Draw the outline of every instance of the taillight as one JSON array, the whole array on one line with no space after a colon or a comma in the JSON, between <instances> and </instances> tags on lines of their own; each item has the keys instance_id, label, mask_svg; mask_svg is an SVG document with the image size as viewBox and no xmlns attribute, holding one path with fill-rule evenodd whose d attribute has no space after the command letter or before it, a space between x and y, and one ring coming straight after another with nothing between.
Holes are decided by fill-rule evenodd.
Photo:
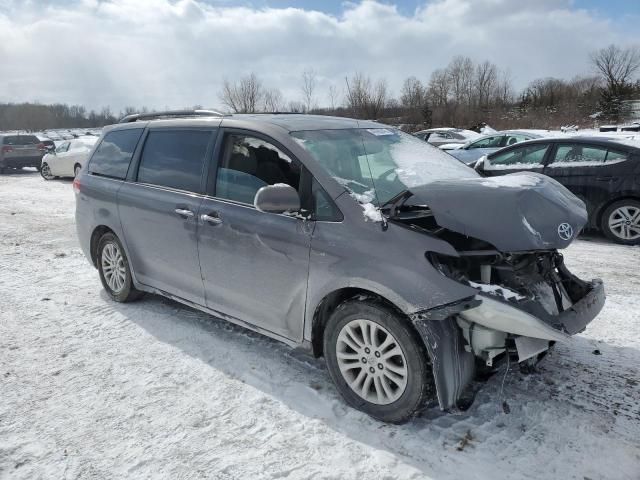
<instances>
[{"instance_id":1,"label":"taillight","mask_svg":"<svg viewBox=\"0 0 640 480\"><path fill-rule=\"evenodd\" d=\"M13 147L8 145L2 147L2 152L4 153L8 153L13 151Z\"/></svg>"},{"instance_id":2,"label":"taillight","mask_svg":"<svg viewBox=\"0 0 640 480\"><path fill-rule=\"evenodd\" d=\"M80 192L80 187L81 185L78 177L76 177L73 182L72 184L75 194L79 194Z\"/></svg>"},{"instance_id":3,"label":"taillight","mask_svg":"<svg viewBox=\"0 0 640 480\"><path fill-rule=\"evenodd\" d=\"M46 147L44 143L39 143L37 146L38 149L42 151L46 150Z\"/></svg>"}]
</instances>

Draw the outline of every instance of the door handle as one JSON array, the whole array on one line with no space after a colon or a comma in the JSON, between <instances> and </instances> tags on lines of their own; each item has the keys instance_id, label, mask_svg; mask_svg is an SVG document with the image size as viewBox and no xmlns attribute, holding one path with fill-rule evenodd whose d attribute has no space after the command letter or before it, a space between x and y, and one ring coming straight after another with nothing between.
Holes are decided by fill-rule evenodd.
<instances>
[{"instance_id":1,"label":"door handle","mask_svg":"<svg viewBox=\"0 0 640 480\"><path fill-rule=\"evenodd\" d=\"M215 216L206 214L202 214L200 218L204 222L206 222L212 225L218 225L222 223L222 218L216 214Z\"/></svg>"},{"instance_id":2,"label":"door handle","mask_svg":"<svg viewBox=\"0 0 640 480\"><path fill-rule=\"evenodd\" d=\"M175 211L175 213L182 217L192 218L194 215L194 214L191 210L185 209L177 208L173 211Z\"/></svg>"},{"instance_id":3,"label":"door handle","mask_svg":"<svg viewBox=\"0 0 640 480\"><path fill-rule=\"evenodd\" d=\"M597 177L596 180L601 181L609 181L613 179L613 176L599 176L601 177Z\"/></svg>"}]
</instances>

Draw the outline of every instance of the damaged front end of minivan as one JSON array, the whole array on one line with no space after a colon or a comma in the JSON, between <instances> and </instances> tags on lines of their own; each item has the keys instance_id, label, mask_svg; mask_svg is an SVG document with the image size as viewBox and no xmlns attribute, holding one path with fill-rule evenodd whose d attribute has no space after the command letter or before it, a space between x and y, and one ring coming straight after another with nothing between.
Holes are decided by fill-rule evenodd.
<instances>
[{"instance_id":1,"label":"damaged front end of minivan","mask_svg":"<svg viewBox=\"0 0 640 480\"><path fill-rule=\"evenodd\" d=\"M585 328L603 308L605 296L602 280L583 281L569 272L559 250L568 246L588 220L583 202L553 180L538 174L519 174L490 179L482 178L435 182L414 190L400 203L393 205L388 217L391 221L447 241L455 248L456 256L426 251L426 258L438 272L450 279L476 289L477 295L437 308L413 313L411 318L424 340L431 359L440 408L454 408L480 367L491 370L501 361L525 362L539 358L556 342L565 342Z\"/></svg>"}]
</instances>

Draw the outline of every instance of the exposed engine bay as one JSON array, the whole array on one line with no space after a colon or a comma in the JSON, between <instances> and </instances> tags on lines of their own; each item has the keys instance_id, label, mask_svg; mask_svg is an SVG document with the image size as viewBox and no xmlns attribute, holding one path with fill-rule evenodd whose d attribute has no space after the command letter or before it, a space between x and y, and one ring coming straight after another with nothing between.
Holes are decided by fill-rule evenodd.
<instances>
[{"instance_id":1,"label":"exposed engine bay","mask_svg":"<svg viewBox=\"0 0 640 480\"><path fill-rule=\"evenodd\" d=\"M441 408L451 407L478 368L489 369L504 359L516 362L530 361L539 358L556 342L566 342L573 335L582 331L601 309L604 303L604 289L601 280L582 281L567 270L562 255L556 248L536 249L508 252L500 251L489 241L472 237L441 226L430 206L417 204L399 203L392 206L390 221L444 240L455 248L457 256L431 252L424 253L428 260L439 273L455 281L475 288L478 292L472 302L462 302L438 316L429 311L417 316L413 319L425 339L434 337L440 341L427 346L433 361ZM447 346L442 340L450 336Z\"/></svg>"}]
</instances>

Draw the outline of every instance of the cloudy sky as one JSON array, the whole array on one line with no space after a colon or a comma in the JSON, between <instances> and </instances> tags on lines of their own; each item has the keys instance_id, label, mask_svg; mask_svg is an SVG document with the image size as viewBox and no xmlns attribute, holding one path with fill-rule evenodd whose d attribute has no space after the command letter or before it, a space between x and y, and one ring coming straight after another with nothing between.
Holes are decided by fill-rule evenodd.
<instances>
[{"instance_id":1,"label":"cloudy sky","mask_svg":"<svg viewBox=\"0 0 640 480\"><path fill-rule=\"evenodd\" d=\"M241 1L221 0L0 0L0 101L66 102L96 108L109 105L116 111L127 105L179 108L193 105L220 106L219 93L223 78L234 79L255 71L266 86L279 88L288 100L299 100L302 71L313 67L319 77L318 95L323 104L330 84L343 89L344 77L360 70L376 78L385 77L396 94L404 78L412 74L426 81L433 70L445 66L455 54L468 55L478 62L487 59L510 72L516 87L521 88L534 78L553 76L568 78L589 71L588 52L610 43L640 44L640 0L404 0L400 1L268 0Z\"/></svg>"}]
</instances>

